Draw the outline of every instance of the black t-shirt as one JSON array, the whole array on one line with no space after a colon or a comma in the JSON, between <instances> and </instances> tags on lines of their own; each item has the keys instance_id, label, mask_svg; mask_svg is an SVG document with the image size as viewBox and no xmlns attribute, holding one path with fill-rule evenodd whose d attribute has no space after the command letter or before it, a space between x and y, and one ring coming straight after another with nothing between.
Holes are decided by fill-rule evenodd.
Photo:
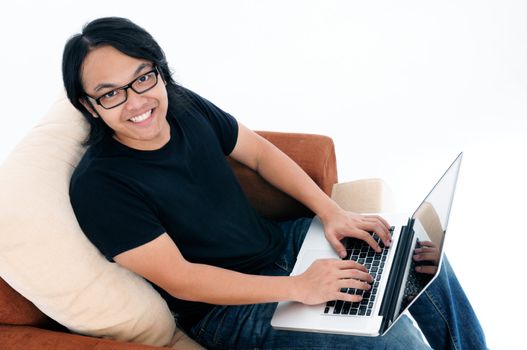
<instances>
[{"instance_id":1,"label":"black t-shirt","mask_svg":"<svg viewBox=\"0 0 527 350\"><path fill-rule=\"evenodd\" d=\"M159 150L143 151L130 148L109 137L89 148L73 174L70 185L70 198L74 211L82 229L93 244L111 261L116 255L149 242L166 232L174 241L185 258L190 262L207 264L252 274L275 260L284 243L280 228L273 222L263 218L251 207L225 158L235 147L239 128L235 119L205 99L183 88L179 103L175 107L174 117L167 117L170 124L171 140ZM212 306L204 304L177 300L156 286L171 308L181 316L180 321L189 325L200 319Z\"/></svg>"}]
</instances>

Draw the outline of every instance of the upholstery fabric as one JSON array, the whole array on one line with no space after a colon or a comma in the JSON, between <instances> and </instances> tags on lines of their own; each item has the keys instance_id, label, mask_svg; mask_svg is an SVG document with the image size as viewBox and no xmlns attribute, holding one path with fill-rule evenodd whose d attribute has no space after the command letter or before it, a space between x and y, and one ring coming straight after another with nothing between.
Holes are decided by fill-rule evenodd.
<instances>
[{"instance_id":1,"label":"upholstery fabric","mask_svg":"<svg viewBox=\"0 0 527 350\"><path fill-rule=\"evenodd\" d=\"M0 278L0 323L7 324L18 325L46 326L49 322L49 318L45 315L32 303L9 286L4 280Z\"/></svg>"},{"instance_id":2,"label":"upholstery fabric","mask_svg":"<svg viewBox=\"0 0 527 350\"><path fill-rule=\"evenodd\" d=\"M331 195L332 187L337 181L337 171L335 151L332 139L323 135L258 131L260 135L268 140L280 149L301 166L314 181L326 194ZM283 220L304 216L314 216L311 211L294 199L274 187L254 171L232 159L228 159L235 171L240 183L252 205L264 216L272 219Z\"/></svg>"},{"instance_id":3,"label":"upholstery fabric","mask_svg":"<svg viewBox=\"0 0 527 350\"><path fill-rule=\"evenodd\" d=\"M395 207L391 190L384 180L372 178L373 179L363 179L347 182L338 183L334 184L332 191L332 199L338 203L340 207L346 210L359 213L370 213L393 212Z\"/></svg>"},{"instance_id":4,"label":"upholstery fabric","mask_svg":"<svg viewBox=\"0 0 527 350\"><path fill-rule=\"evenodd\" d=\"M42 350L46 349L53 350L110 350L119 349L126 345L126 350L150 350L171 349L167 347L155 347L146 345L118 342L106 339L102 339L84 336L49 331L32 327L18 326L2 326L0 329L1 349L18 350L22 350L37 349Z\"/></svg>"}]
</instances>

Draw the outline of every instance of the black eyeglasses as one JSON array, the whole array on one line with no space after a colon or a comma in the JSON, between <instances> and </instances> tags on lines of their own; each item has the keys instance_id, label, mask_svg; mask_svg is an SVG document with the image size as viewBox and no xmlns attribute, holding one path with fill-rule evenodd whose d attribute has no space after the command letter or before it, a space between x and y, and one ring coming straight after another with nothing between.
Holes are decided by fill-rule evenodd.
<instances>
[{"instance_id":1,"label":"black eyeglasses","mask_svg":"<svg viewBox=\"0 0 527 350\"><path fill-rule=\"evenodd\" d=\"M118 106L126 102L128 97L128 89L131 88L135 93L140 94L147 92L157 85L159 72L155 66L153 69L138 77L128 84L108 92L97 98L95 98L86 94L86 96L91 98L99 105L106 109L110 109Z\"/></svg>"}]
</instances>

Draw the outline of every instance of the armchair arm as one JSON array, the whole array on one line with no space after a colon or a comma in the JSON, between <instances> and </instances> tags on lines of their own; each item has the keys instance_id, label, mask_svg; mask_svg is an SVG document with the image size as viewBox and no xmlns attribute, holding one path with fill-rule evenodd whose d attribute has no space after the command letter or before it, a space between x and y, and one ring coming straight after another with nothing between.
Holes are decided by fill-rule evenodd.
<instances>
[{"instance_id":1,"label":"armchair arm","mask_svg":"<svg viewBox=\"0 0 527 350\"><path fill-rule=\"evenodd\" d=\"M310 134L271 132L258 131L257 133L271 142L296 162L315 182L324 192L330 195L333 184L337 182L337 172L335 152L332 139L326 136ZM311 211L294 199L277 189L252 170L229 157L227 157L246 195L253 206L259 213L268 218L279 220L291 219L303 216L314 216Z\"/></svg>"}]
</instances>

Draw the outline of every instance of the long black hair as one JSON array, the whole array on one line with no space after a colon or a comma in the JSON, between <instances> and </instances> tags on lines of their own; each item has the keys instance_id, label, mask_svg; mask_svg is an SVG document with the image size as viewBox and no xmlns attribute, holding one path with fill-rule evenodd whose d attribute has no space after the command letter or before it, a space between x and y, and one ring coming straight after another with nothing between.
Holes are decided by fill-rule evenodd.
<instances>
[{"instance_id":1,"label":"long black hair","mask_svg":"<svg viewBox=\"0 0 527 350\"><path fill-rule=\"evenodd\" d=\"M168 97L168 115L171 111L171 106L175 103L180 91L179 86L172 78L164 52L152 36L145 30L128 19L116 17L107 17L94 20L85 25L81 33L75 35L68 40L64 49L62 63L62 71L64 86L69 100L83 115L90 124L90 133L84 145L92 145L102 140L105 135L114 133L101 118L94 118L79 100L86 97L82 82L81 71L84 60L90 51L101 46L108 45L131 57L151 61L158 69L166 85Z\"/></svg>"}]
</instances>

